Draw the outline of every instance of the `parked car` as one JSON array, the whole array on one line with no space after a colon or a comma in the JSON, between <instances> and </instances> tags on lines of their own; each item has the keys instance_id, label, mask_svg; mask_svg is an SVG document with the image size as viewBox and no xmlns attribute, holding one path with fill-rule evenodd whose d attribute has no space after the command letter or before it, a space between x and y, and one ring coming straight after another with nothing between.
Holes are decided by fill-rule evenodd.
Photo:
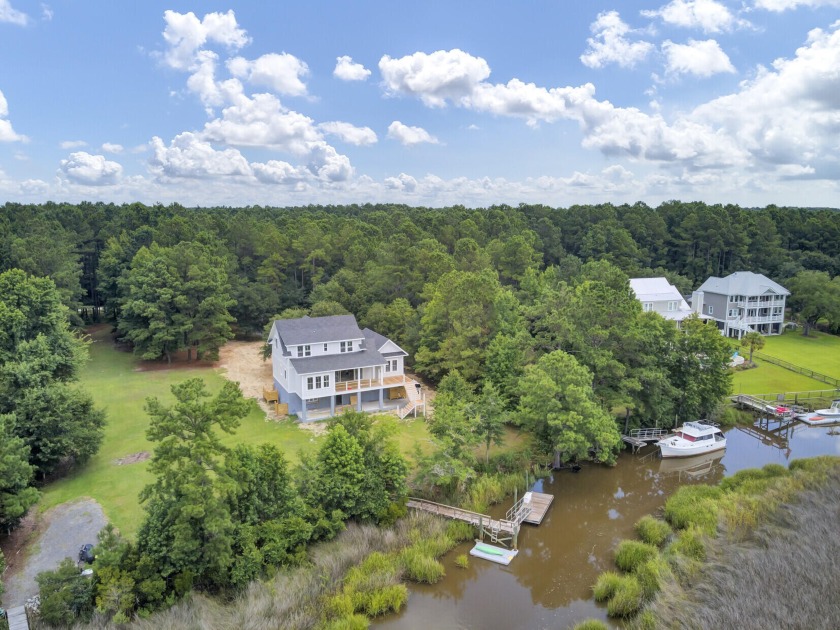
<instances>
[{"instance_id":1,"label":"parked car","mask_svg":"<svg viewBox=\"0 0 840 630\"><path fill-rule=\"evenodd\" d=\"M80 563L85 563L89 564L93 563L95 557L93 551L94 545L90 544L85 544L80 548L79 552L78 559Z\"/></svg>"}]
</instances>

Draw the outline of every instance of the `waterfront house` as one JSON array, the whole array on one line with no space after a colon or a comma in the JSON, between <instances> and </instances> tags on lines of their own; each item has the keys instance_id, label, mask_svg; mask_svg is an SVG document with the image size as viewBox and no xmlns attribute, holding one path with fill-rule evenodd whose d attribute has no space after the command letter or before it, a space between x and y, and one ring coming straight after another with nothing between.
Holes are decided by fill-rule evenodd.
<instances>
[{"instance_id":1,"label":"waterfront house","mask_svg":"<svg viewBox=\"0 0 840 630\"><path fill-rule=\"evenodd\" d=\"M692 294L692 310L715 320L720 331L725 336L739 339L749 332L756 331L764 335L782 334L784 327L785 301L790 292L777 283L763 275L747 271L739 271L724 278L710 277Z\"/></svg>"},{"instance_id":2,"label":"waterfront house","mask_svg":"<svg viewBox=\"0 0 840 630\"><path fill-rule=\"evenodd\" d=\"M654 278L636 278L630 279L630 286L637 298L641 303L644 312L655 312L667 319L676 322L678 326L682 320L692 315L693 311L679 291L663 277Z\"/></svg>"},{"instance_id":3,"label":"waterfront house","mask_svg":"<svg viewBox=\"0 0 840 630\"><path fill-rule=\"evenodd\" d=\"M369 329L360 329L354 316L350 315L274 320L269 337L272 357L273 382L281 403L288 403L288 412L304 421L331 417L348 407L361 411L399 410L399 415L403 417L422 404L418 384L404 375L404 363L407 353L391 340Z\"/></svg>"}]
</instances>

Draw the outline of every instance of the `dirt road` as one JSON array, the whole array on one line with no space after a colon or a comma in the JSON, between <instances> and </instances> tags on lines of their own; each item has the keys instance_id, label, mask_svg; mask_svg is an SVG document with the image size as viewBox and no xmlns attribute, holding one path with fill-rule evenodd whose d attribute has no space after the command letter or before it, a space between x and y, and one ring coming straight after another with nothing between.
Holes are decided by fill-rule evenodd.
<instances>
[{"instance_id":1,"label":"dirt road","mask_svg":"<svg viewBox=\"0 0 840 630\"><path fill-rule=\"evenodd\" d=\"M86 543L97 544L97 533L106 525L107 521L100 505L92 499L81 499L75 502L59 505L42 515L37 526L41 533L33 543L20 553L31 553L20 564L20 560L16 559L17 570L11 570L4 580L5 590L2 596L3 606L8 609L25 603L26 599L38 593L38 588L35 579L38 573L55 569L66 556L76 561L80 547Z\"/></svg>"}]
</instances>

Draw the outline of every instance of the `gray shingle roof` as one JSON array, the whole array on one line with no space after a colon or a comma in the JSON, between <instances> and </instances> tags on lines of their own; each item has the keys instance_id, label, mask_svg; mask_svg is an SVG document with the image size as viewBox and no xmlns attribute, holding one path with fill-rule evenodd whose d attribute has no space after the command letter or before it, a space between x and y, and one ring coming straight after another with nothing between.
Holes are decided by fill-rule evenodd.
<instances>
[{"instance_id":1,"label":"gray shingle roof","mask_svg":"<svg viewBox=\"0 0 840 630\"><path fill-rule=\"evenodd\" d=\"M340 315L311 318L307 317L285 320L275 320L274 327L277 333L286 347L307 344L356 339L360 339L364 337L353 315Z\"/></svg>"},{"instance_id":2,"label":"gray shingle roof","mask_svg":"<svg viewBox=\"0 0 840 630\"><path fill-rule=\"evenodd\" d=\"M735 295L754 296L766 294L768 290L780 295L790 295L789 291L780 285L761 274L746 271L742 272L736 272L724 278L710 277L699 287L698 291L727 295Z\"/></svg>"}]
</instances>

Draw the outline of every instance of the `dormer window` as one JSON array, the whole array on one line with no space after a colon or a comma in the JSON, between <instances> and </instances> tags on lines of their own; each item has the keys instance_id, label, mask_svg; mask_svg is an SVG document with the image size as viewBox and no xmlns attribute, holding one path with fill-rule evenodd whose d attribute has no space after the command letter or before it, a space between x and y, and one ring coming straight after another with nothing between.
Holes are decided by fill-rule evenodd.
<instances>
[{"instance_id":1,"label":"dormer window","mask_svg":"<svg viewBox=\"0 0 840 630\"><path fill-rule=\"evenodd\" d=\"M677 310L677 302L675 301L669 301L668 304L668 312L672 312Z\"/></svg>"},{"instance_id":2,"label":"dormer window","mask_svg":"<svg viewBox=\"0 0 840 630\"><path fill-rule=\"evenodd\" d=\"M310 345L305 345L303 346L297 346L297 356L298 358L311 356L311 349Z\"/></svg>"},{"instance_id":3,"label":"dormer window","mask_svg":"<svg viewBox=\"0 0 840 630\"><path fill-rule=\"evenodd\" d=\"M340 342L340 352L343 353L348 352L352 352L353 350L353 341L344 341Z\"/></svg>"}]
</instances>

